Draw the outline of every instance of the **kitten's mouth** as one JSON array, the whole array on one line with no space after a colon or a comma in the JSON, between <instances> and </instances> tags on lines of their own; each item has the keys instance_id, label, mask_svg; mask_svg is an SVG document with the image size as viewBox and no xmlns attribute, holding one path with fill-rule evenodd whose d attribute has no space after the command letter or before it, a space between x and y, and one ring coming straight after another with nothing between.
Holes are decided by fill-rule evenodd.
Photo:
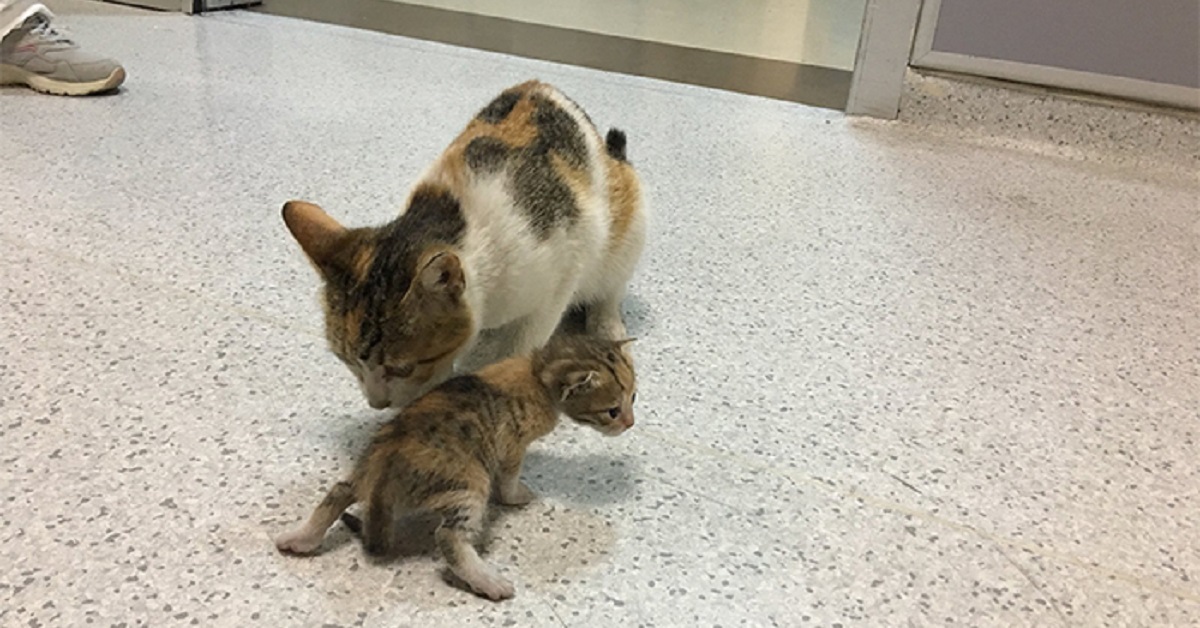
<instances>
[{"instance_id":1,"label":"kitten's mouth","mask_svg":"<svg viewBox=\"0 0 1200 628\"><path fill-rule=\"evenodd\" d=\"M619 436L632 427L620 423L615 423L602 433L606 436L611 437Z\"/></svg>"}]
</instances>

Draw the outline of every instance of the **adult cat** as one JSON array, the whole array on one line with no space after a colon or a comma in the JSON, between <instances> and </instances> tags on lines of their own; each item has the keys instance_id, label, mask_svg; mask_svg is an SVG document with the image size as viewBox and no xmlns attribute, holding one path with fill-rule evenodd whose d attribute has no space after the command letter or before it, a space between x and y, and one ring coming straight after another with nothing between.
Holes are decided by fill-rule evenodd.
<instances>
[{"instance_id":1,"label":"adult cat","mask_svg":"<svg viewBox=\"0 0 1200 628\"><path fill-rule=\"evenodd\" d=\"M480 111L413 187L403 212L393 221L378 227L346 228L313 203L289 201L281 211L287 226L323 279L326 336L330 347L358 379L371 407L402 406L453 374L456 359L466 357L486 329L491 341L484 356L471 356L478 364L528 352L545 344L569 308L581 305L586 311L585 332L617 340L626 336L619 307L644 245L646 221L637 175L626 159L624 133L612 128L603 139L589 118L574 102L548 84L532 80L505 90Z\"/></svg>"}]
</instances>

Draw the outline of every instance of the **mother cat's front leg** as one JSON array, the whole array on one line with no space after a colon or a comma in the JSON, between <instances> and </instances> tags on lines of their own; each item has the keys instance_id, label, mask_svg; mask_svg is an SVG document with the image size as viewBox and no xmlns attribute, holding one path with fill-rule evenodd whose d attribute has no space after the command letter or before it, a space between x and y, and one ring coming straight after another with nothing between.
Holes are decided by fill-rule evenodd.
<instances>
[{"instance_id":1,"label":"mother cat's front leg","mask_svg":"<svg viewBox=\"0 0 1200 628\"><path fill-rule=\"evenodd\" d=\"M511 356L526 354L545 345L557 329L566 311L569 301L569 292L564 295L557 295L544 307L498 328L487 330L481 333L475 345L470 351L465 353L456 368L461 372L465 370L473 370Z\"/></svg>"},{"instance_id":2,"label":"mother cat's front leg","mask_svg":"<svg viewBox=\"0 0 1200 628\"><path fill-rule=\"evenodd\" d=\"M525 355L545 345L553 335L567 311L570 301L570 293L555 299L551 305L528 315L516 322L510 338L509 355Z\"/></svg>"},{"instance_id":3,"label":"mother cat's front leg","mask_svg":"<svg viewBox=\"0 0 1200 628\"><path fill-rule=\"evenodd\" d=\"M584 329L587 334L612 340L622 340L628 336L625 324L622 317L621 309L624 293L613 295L585 306L585 324Z\"/></svg>"}]
</instances>

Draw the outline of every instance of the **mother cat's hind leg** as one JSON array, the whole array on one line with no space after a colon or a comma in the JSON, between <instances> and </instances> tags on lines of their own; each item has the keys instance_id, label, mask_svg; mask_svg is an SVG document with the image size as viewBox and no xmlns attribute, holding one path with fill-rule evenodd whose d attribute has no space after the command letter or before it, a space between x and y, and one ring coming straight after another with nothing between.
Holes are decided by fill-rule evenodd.
<instances>
[{"instance_id":1,"label":"mother cat's hind leg","mask_svg":"<svg viewBox=\"0 0 1200 628\"><path fill-rule=\"evenodd\" d=\"M357 501L353 486L349 481L342 481L333 486L303 525L280 535L275 539L276 547L281 551L299 554L309 554L316 550L322 543L325 533L347 508Z\"/></svg>"}]
</instances>

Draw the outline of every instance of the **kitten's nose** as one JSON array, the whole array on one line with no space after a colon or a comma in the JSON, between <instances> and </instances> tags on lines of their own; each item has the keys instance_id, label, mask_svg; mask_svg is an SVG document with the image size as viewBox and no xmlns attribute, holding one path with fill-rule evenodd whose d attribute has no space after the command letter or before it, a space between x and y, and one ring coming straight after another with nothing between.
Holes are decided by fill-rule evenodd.
<instances>
[{"instance_id":1,"label":"kitten's nose","mask_svg":"<svg viewBox=\"0 0 1200 628\"><path fill-rule=\"evenodd\" d=\"M621 422L625 429L631 428L635 422L633 413L629 411L625 416Z\"/></svg>"}]
</instances>

